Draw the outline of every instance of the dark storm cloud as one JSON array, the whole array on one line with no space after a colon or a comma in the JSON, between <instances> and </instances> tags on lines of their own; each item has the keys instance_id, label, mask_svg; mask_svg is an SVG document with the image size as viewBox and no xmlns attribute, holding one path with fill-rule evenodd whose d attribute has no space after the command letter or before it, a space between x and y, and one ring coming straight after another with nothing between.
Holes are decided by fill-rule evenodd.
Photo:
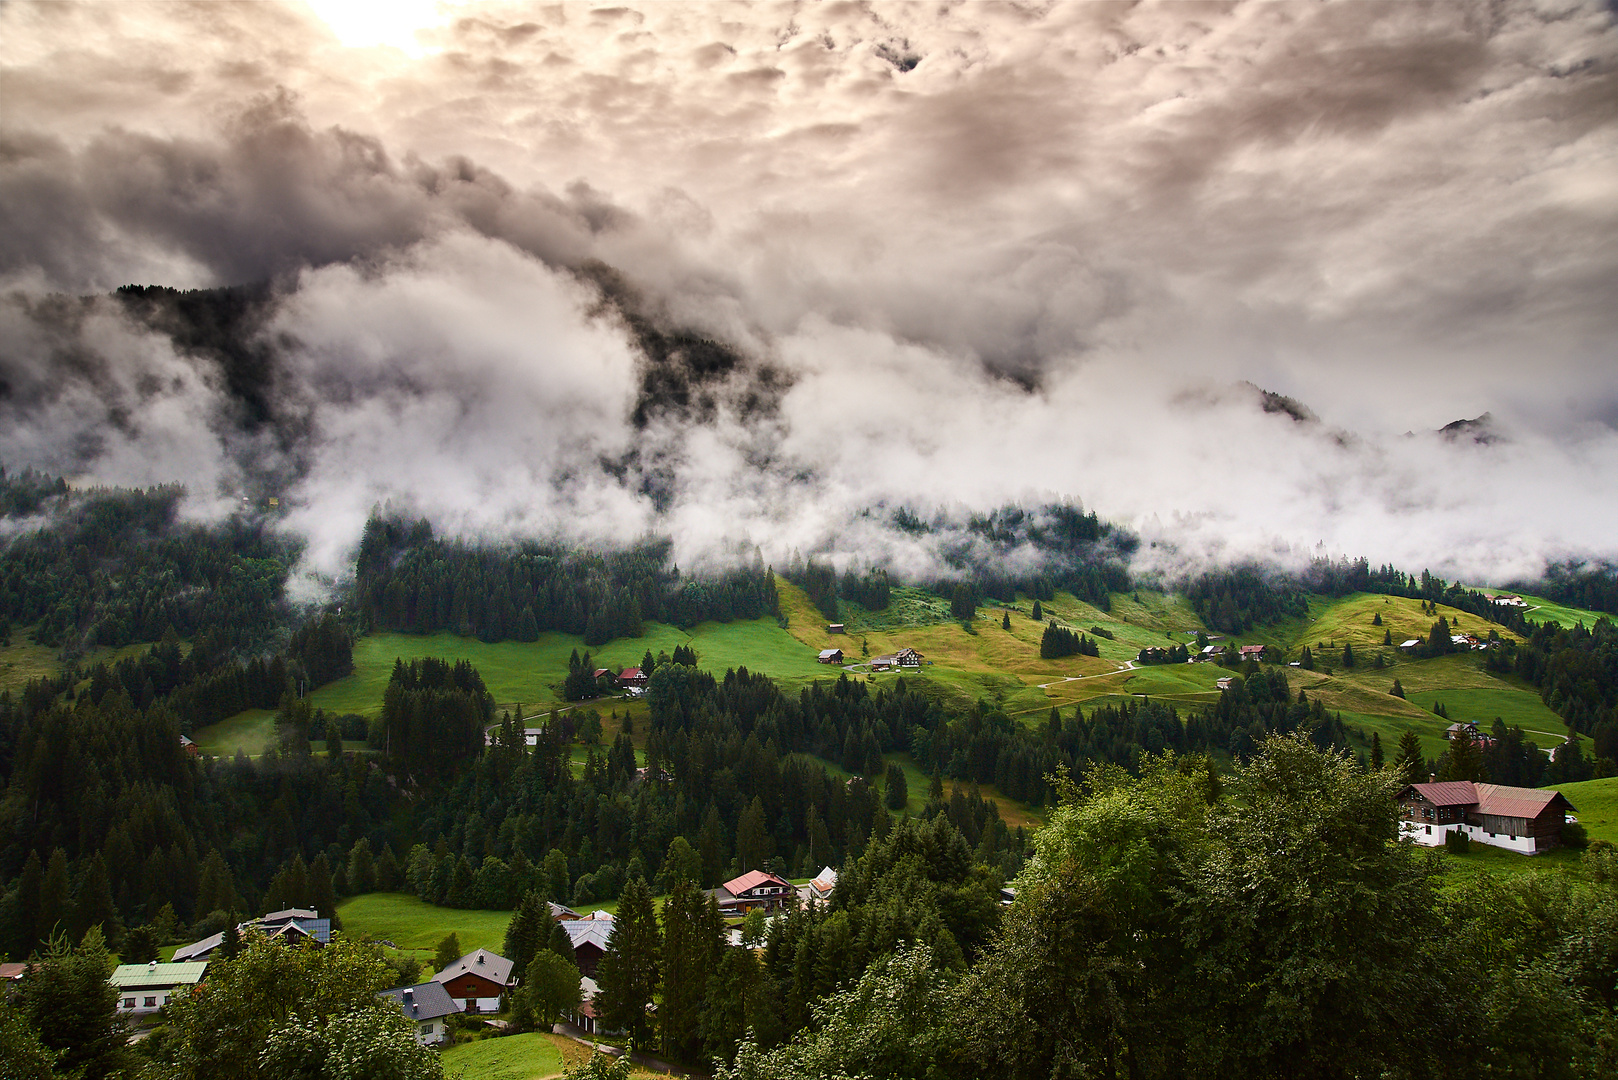
<instances>
[{"instance_id":1,"label":"dark storm cloud","mask_svg":"<svg viewBox=\"0 0 1618 1080\"><path fill-rule=\"evenodd\" d=\"M28 301L142 280L192 286L276 277L277 417L298 417L298 504L330 567L373 500L396 497L467 531L673 532L687 566L755 541L774 554L819 547L923 570L937 554L870 530L870 505L971 506L1072 497L1139 525L1164 559L1352 553L1478 575L1529 574L1546 554L1611 548L1618 521L1618 444L1609 416L1618 394L1618 32L1601 4L831 4L459 5L423 34L424 55L343 46L303 7L267 5L9 5L0 11L0 93L11 106L0 117L0 275ZM51 425L15 429L0 454L83 460L93 475L139 476L143 439L172 447L150 458L171 468L194 452L197 485L230 486L244 460L227 384L140 327L98 314L73 348L135 372L107 400L65 378ZM647 358L596 287L607 265L639 317L726 343L744 361L673 408L646 409ZM13 318L4 343L12 368L46 383L66 352ZM1441 438L1437 428L1488 412L1499 442ZM1319 422L1267 411L1243 381L1296 398ZM1530 490L1541 526L1511 511Z\"/></svg>"}]
</instances>

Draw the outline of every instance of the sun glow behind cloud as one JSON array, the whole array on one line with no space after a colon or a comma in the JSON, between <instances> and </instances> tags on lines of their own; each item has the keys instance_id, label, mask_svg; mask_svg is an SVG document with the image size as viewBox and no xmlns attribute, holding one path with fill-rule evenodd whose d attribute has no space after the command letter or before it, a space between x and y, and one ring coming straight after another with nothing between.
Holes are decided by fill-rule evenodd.
<instances>
[{"instance_id":1,"label":"sun glow behind cloud","mask_svg":"<svg viewBox=\"0 0 1618 1080\"><path fill-rule=\"evenodd\" d=\"M420 41L419 32L442 26L454 7L461 6L454 0L303 0L344 45L352 48L393 47L415 58L437 50Z\"/></svg>"}]
</instances>

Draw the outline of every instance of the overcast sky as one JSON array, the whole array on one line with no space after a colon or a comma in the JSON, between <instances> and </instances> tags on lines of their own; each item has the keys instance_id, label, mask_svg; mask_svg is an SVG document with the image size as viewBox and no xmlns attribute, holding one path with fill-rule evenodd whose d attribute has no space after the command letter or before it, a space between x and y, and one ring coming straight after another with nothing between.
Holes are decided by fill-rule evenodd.
<instances>
[{"instance_id":1,"label":"overcast sky","mask_svg":"<svg viewBox=\"0 0 1618 1080\"><path fill-rule=\"evenodd\" d=\"M1159 541L1149 561L1354 554L1481 580L1535 573L1544 557L1618 554L1618 34L1604 3L1398 4L317 4L4 4L0 27L0 460L112 482L186 481L199 513L240 490L255 462L293 456L292 524L312 537L312 566L337 570L370 506L388 498L457 532L629 540L648 531L672 533L688 566L757 544L772 558L798 547L924 569L929 558L859 525L867 506L990 507L1009 501L1076 500ZM53 294L92 295L129 283L200 287L268 279L276 282L277 399L298 440L242 432L217 375L101 303L65 309ZM706 419L631 424L642 358L579 270L598 261L616 269L654 319L721 339L747 357ZM633 472L654 457L673 475L673 499L658 511ZM1487 413L1494 442L1439 438L1436 428ZM1298 399L1314 419L1263 411L1251 384ZM774 387L770 410L743 410L760 385Z\"/></svg>"}]
</instances>

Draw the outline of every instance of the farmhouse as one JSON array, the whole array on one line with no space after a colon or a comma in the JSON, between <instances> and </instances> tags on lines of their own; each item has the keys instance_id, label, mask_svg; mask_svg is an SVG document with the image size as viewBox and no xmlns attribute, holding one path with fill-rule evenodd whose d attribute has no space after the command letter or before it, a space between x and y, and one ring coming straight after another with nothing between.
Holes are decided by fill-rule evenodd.
<instances>
[{"instance_id":1,"label":"farmhouse","mask_svg":"<svg viewBox=\"0 0 1618 1080\"><path fill-rule=\"evenodd\" d=\"M317 910L291 908L269 913L260 918L238 924L238 930L243 933L256 930L273 940L284 942L309 942L319 946L329 943L331 934L330 919L319 918ZM223 942L224 936L222 932L177 949L171 958L175 962L204 961L210 959Z\"/></svg>"},{"instance_id":2,"label":"farmhouse","mask_svg":"<svg viewBox=\"0 0 1618 1080\"><path fill-rule=\"evenodd\" d=\"M183 750L189 754L195 756L200 753L199 749L196 743L184 734L179 736L180 744Z\"/></svg>"},{"instance_id":3,"label":"farmhouse","mask_svg":"<svg viewBox=\"0 0 1618 1080\"><path fill-rule=\"evenodd\" d=\"M896 666L920 667L924 657L913 648L905 647L898 650L894 655Z\"/></svg>"},{"instance_id":4,"label":"farmhouse","mask_svg":"<svg viewBox=\"0 0 1618 1080\"><path fill-rule=\"evenodd\" d=\"M1453 740L1459 737L1464 737L1485 750L1493 746L1494 739L1490 736L1481 732L1476 723L1472 722L1458 722L1450 724L1446 730L1446 740Z\"/></svg>"},{"instance_id":5,"label":"farmhouse","mask_svg":"<svg viewBox=\"0 0 1618 1080\"><path fill-rule=\"evenodd\" d=\"M817 659L819 663L841 665L844 661L844 656L842 650L838 649L826 649L819 652Z\"/></svg>"},{"instance_id":6,"label":"farmhouse","mask_svg":"<svg viewBox=\"0 0 1618 1080\"><path fill-rule=\"evenodd\" d=\"M442 986L449 996L461 1002L461 1011L471 1013L499 1011L501 995L514 984L511 977L512 964L510 960L480 948L473 953L462 957L434 975L432 981Z\"/></svg>"},{"instance_id":7,"label":"farmhouse","mask_svg":"<svg viewBox=\"0 0 1618 1080\"><path fill-rule=\"evenodd\" d=\"M839 623L832 623L827 625L826 630L827 634L842 634L846 632L845 628L845 624Z\"/></svg>"},{"instance_id":8,"label":"farmhouse","mask_svg":"<svg viewBox=\"0 0 1618 1080\"><path fill-rule=\"evenodd\" d=\"M1221 690L1229 689L1233 684L1235 678L1227 676L1228 677L1222 677L1216 680L1216 687Z\"/></svg>"},{"instance_id":9,"label":"farmhouse","mask_svg":"<svg viewBox=\"0 0 1618 1080\"><path fill-rule=\"evenodd\" d=\"M722 916L746 914L755 909L770 911L795 905L797 894L795 887L785 880L766 871L752 870L709 892L716 900Z\"/></svg>"},{"instance_id":10,"label":"farmhouse","mask_svg":"<svg viewBox=\"0 0 1618 1080\"><path fill-rule=\"evenodd\" d=\"M423 1046L441 1043L448 1039L447 1017L462 1011L461 1007L438 982L429 982L413 986L384 991L379 994L381 998L394 1001L417 1026L417 1042Z\"/></svg>"},{"instance_id":11,"label":"farmhouse","mask_svg":"<svg viewBox=\"0 0 1618 1080\"><path fill-rule=\"evenodd\" d=\"M581 975L593 979L600 959L604 954L614 926L613 916L604 912L594 912L587 916L561 922L569 937Z\"/></svg>"},{"instance_id":12,"label":"farmhouse","mask_svg":"<svg viewBox=\"0 0 1618 1080\"><path fill-rule=\"evenodd\" d=\"M1402 834L1425 846L1443 845L1447 832L1460 832L1474 841L1530 855L1560 846L1560 833L1568 812L1575 809L1560 792L1460 781L1407 785L1398 795Z\"/></svg>"},{"instance_id":13,"label":"farmhouse","mask_svg":"<svg viewBox=\"0 0 1618 1080\"><path fill-rule=\"evenodd\" d=\"M644 688L649 681L649 677L638 667L631 667L623 670L617 677L617 682L620 687L631 688Z\"/></svg>"},{"instance_id":14,"label":"farmhouse","mask_svg":"<svg viewBox=\"0 0 1618 1080\"><path fill-rule=\"evenodd\" d=\"M799 890L799 899L806 903L812 900L818 903L828 902L837 883L838 875L836 869L828 866L823 868L817 876Z\"/></svg>"},{"instance_id":15,"label":"farmhouse","mask_svg":"<svg viewBox=\"0 0 1618 1080\"><path fill-rule=\"evenodd\" d=\"M1266 646L1259 644L1252 644L1240 646L1240 655L1243 660L1252 659L1256 661L1262 661Z\"/></svg>"},{"instance_id":16,"label":"farmhouse","mask_svg":"<svg viewBox=\"0 0 1618 1080\"><path fill-rule=\"evenodd\" d=\"M166 1006L171 998L179 994L187 993L203 980L207 962L163 963L153 961L146 964L118 965L108 980L118 993L117 1011L125 1015L140 1016L155 1012Z\"/></svg>"}]
</instances>

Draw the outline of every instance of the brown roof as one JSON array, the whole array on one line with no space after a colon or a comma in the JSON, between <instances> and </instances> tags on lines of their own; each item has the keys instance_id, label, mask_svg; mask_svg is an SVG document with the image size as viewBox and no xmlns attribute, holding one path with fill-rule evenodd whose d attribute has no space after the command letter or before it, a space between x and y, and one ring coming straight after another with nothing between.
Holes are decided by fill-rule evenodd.
<instances>
[{"instance_id":1,"label":"brown roof","mask_svg":"<svg viewBox=\"0 0 1618 1080\"><path fill-rule=\"evenodd\" d=\"M1507 817L1535 818L1560 799L1564 811L1576 809L1560 792L1546 789L1533 789L1481 783L1476 785L1479 796L1477 813Z\"/></svg>"},{"instance_id":2,"label":"brown roof","mask_svg":"<svg viewBox=\"0 0 1618 1080\"><path fill-rule=\"evenodd\" d=\"M1400 792L1400 798L1412 791L1435 806L1474 806L1477 813L1504 817L1535 818L1559 801L1565 811L1577 809L1559 792L1547 789L1533 789L1463 781L1411 784Z\"/></svg>"},{"instance_id":3,"label":"brown roof","mask_svg":"<svg viewBox=\"0 0 1618 1080\"><path fill-rule=\"evenodd\" d=\"M725 883L723 888L728 891L734 896L738 896L751 889L767 884L774 884L791 888L790 883L768 872L754 870Z\"/></svg>"},{"instance_id":4,"label":"brown roof","mask_svg":"<svg viewBox=\"0 0 1618 1080\"><path fill-rule=\"evenodd\" d=\"M1413 790L1421 797L1436 806L1462 806L1475 804L1479 801L1476 786L1471 781L1450 781L1409 785L1401 794Z\"/></svg>"}]
</instances>

